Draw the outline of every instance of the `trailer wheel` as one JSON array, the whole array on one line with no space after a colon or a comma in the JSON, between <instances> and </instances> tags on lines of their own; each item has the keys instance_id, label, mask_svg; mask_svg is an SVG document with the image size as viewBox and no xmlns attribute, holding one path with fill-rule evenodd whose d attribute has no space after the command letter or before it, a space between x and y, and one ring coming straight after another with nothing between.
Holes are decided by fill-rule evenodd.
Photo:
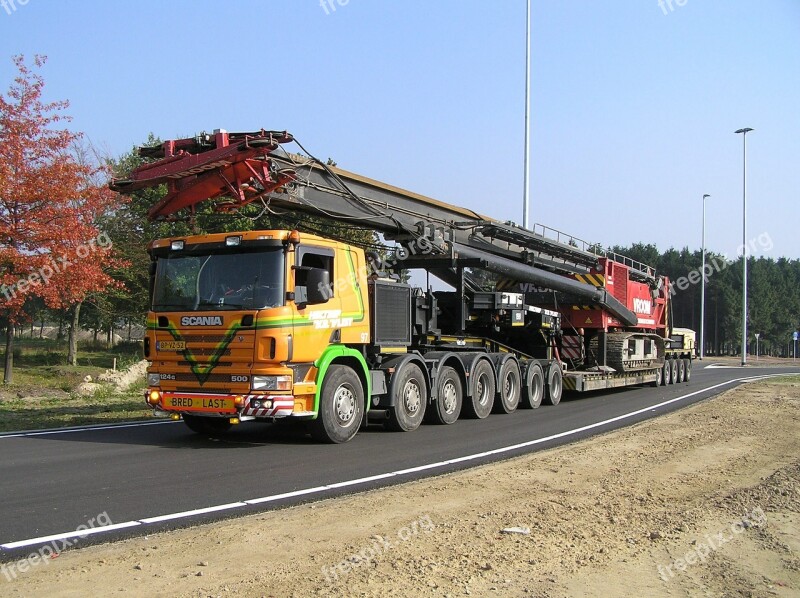
<instances>
[{"instance_id":1,"label":"trailer wheel","mask_svg":"<svg viewBox=\"0 0 800 598\"><path fill-rule=\"evenodd\" d=\"M678 368L678 383L685 382L686 378L685 377L686 372L685 365L685 361L680 358L676 360Z\"/></svg>"},{"instance_id":2,"label":"trailer wheel","mask_svg":"<svg viewBox=\"0 0 800 598\"><path fill-rule=\"evenodd\" d=\"M666 359L664 364L662 368L662 385L670 385L672 382L672 371L669 359Z\"/></svg>"},{"instance_id":3,"label":"trailer wheel","mask_svg":"<svg viewBox=\"0 0 800 598\"><path fill-rule=\"evenodd\" d=\"M526 374L526 383L523 389L523 393L522 402L523 406L532 409L538 408L542 403L544 392L544 376L542 368L539 363L533 362L528 367Z\"/></svg>"},{"instance_id":4,"label":"trailer wheel","mask_svg":"<svg viewBox=\"0 0 800 598\"><path fill-rule=\"evenodd\" d=\"M427 389L424 376L420 368L415 363L406 362L400 371L395 373L396 378L391 385L394 393L394 406L388 410L388 418L385 423L386 428L393 431L409 432L417 429L423 420L427 403Z\"/></svg>"},{"instance_id":5,"label":"trailer wheel","mask_svg":"<svg viewBox=\"0 0 800 598\"><path fill-rule=\"evenodd\" d=\"M342 365L330 365L323 381L320 394L319 411L317 418L310 423L310 431L313 438L319 442L336 443L343 443L352 439L358 431L363 417L364 401L364 391L360 378L350 367Z\"/></svg>"},{"instance_id":6,"label":"trailer wheel","mask_svg":"<svg viewBox=\"0 0 800 598\"><path fill-rule=\"evenodd\" d=\"M494 370L489 362L483 359L476 364L471 373L470 378L473 384L470 400L464 402L464 412L467 417L475 419L484 419L489 415L492 409L495 397L496 389Z\"/></svg>"},{"instance_id":7,"label":"trailer wheel","mask_svg":"<svg viewBox=\"0 0 800 598\"><path fill-rule=\"evenodd\" d=\"M548 381L545 394L545 401L550 405L556 406L560 402L563 390L563 377L560 365L559 363L554 361L549 366L547 375Z\"/></svg>"},{"instance_id":8,"label":"trailer wheel","mask_svg":"<svg viewBox=\"0 0 800 598\"><path fill-rule=\"evenodd\" d=\"M678 363L676 359L670 359L671 375L671 384L677 384L681 381L679 378L679 370Z\"/></svg>"},{"instance_id":9,"label":"trailer wheel","mask_svg":"<svg viewBox=\"0 0 800 598\"><path fill-rule=\"evenodd\" d=\"M691 359L686 358L683 359L684 367L684 382L689 382L691 377L692 362Z\"/></svg>"},{"instance_id":10,"label":"trailer wheel","mask_svg":"<svg viewBox=\"0 0 800 598\"><path fill-rule=\"evenodd\" d=\"M663 366L662 368L658 368L656 371L656 380L650 384L654 387L658 387L662 385L663 383Z\"/></svg>"},{"instance_id":11,"label":"trailer wheel","mask_svg":"<svg viewBox=\"0 0 800 598\"><path fill-rule=\"evenodd\" d=\"M446 366L440 370L437 383L438 389L438 397L435 403L429 407L428 418L432 424L448 425L456 422L461 412L463 401L463 388L460 377L454 368Z\"/></svg>"},{"instance_id":12,"label":"trailer wheel","mask_svg":"<svg viewBox=\"0 0 800 598\"><path fill-rule=\"evenodd\" d=\"M227 418L210 417L191 415L183 415L183 421L188 428L196 433L211 436L216 436L225 433L233 426Z\"/></svg>"},{"instance_id":13,"label":"trailer wheel","mask_svg":"<svg viewBox=\"0 0 800 598\"><path fill-rule=\"evenodd\" d=\"M498 377L498 387L497 398L500 400L495 400L493 408L493 413L511 413L516 410L519 405L521 394L521 373L518 363L513 359L507 359L501 367Z\"/></svg>"}]
</instances>

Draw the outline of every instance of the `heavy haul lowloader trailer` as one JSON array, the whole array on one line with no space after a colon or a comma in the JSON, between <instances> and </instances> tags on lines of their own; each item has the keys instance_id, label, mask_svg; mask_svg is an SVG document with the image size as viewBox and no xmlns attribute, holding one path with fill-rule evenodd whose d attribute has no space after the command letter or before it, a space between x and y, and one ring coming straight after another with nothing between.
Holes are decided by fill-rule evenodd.
<instances>
[{"instance_id":1,"label":"heavy haul lowloader trailer","mask_svg":"<svg viewBox=\"0 0 800 598\"><path fill-rule=\"evenodd\" d=\"M156 413L183 420L193 431L215 434L248 420L306 420L314 438L335 443L349 441L370 416L396 431L413 431L423 420L452 425L461 416L477 418L560 401L564 386L577 391L665 381L688 379L683 358L674 360L669 338L667 279L653 275L640 281L632 265L544 229L531 231L324 164L314 158L284 151L293 138L289 133L266 130L235 134L219 130L140 149L150 161L110 186L123 193L164 184L167 194L149 212L150 219L171 219L209 200L220 210L234 210L256 201L268 209L306 213L374 230L397 244L398 250L389 258L340 241L294 230L267 230L172 237L151 242L151 303L144 349L149 365L146 400ZM396 271L421 268L453 286L454 291L425 290L400 282ZM490 284L475 277L481 271L491 273ZM682 364L684 374L671 375L673 366Z\"/></svg>"}]
</instances>

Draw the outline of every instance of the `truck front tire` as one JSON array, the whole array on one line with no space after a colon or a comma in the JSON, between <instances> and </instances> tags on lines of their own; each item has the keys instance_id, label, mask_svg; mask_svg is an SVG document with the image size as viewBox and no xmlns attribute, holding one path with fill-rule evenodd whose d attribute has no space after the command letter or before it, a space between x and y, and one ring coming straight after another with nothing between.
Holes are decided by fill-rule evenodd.
<instances>
[{"instance_id":1,"label":"truck front tire","mask_svg":"<svg viewBox=\"0 0 800 598\"><path fill-rule=\"evenodd\" d=\"M319 442L336 443L344 443L352 439L358 431L363 417L364 409L364 392L362 383L356 372L346 365L334 365L329 366L322 384L317 418L311 422L310 431L313 438Z\"/></svg>"}]
</instances>

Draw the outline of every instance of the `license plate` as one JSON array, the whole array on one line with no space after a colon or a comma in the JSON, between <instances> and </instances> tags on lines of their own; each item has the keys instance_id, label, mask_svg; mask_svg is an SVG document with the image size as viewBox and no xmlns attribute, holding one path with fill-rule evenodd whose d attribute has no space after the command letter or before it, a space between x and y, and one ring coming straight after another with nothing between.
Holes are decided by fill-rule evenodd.
<instances>
[{"instance_id":1,"label":"license plate","mask_svg":"<svg viewBox=\"0 0 800 598\"><path fill-rule=\"evenodd\" d=\"M220 412L224 411L235 412L235 407L233 398L219 398L209 397L205 398L195 397L168 397L166 400L166 407L171 409L182 410L201 411Z\"/></svg>"},{"instance_id":2,"label":"license plate","mask_svg":"<svg viewBox=\"0 0 800 598\"><path fill-rule=\"evenodd\" d=\"M185 341L162 341L157 344L157 350L168 351L177 351L186 350Z\"/></svg>"}]
</instances>

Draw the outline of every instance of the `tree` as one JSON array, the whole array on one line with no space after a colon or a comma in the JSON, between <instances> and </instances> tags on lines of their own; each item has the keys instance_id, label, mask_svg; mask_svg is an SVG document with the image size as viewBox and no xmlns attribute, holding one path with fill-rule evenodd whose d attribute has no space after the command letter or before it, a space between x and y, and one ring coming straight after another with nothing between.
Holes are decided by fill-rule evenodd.
<instances>
[{"instance_id":1,"label":"tree","mask_svg":"<svg viewBox=\"0 0 800 598\"><path fill-rule=\"evenodd\" d=\"M7 93L0 98L0 281L3 298L0 313L10 332L14 325L25 320L24 304L29 297L40 296L50 308L72 309L73 315L69 360L75 364L75 335L81 304L87 293L115 283L102 269L113 264L111 249L103 240L95 225L96 220L107 208L115 196L103 185L97 185L103 170L88 163L80 145L81 135L57 126L61 121L70 121L62 112L69 106L67 101L44 103L42 99L44 80L27 66L22 55L12 59L19 72ZM6 333L4 383L11 383L13 374L13 334ZM46 61L45 57L35 56L34 67L41 68Z\"/></svg>"}]
</instances>

